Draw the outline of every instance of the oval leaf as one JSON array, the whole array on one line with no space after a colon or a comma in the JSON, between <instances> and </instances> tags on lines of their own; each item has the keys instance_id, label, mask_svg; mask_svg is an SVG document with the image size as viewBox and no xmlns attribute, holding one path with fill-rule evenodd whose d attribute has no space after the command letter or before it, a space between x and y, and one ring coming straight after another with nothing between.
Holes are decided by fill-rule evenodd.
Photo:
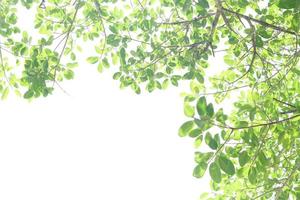
<instances>
[{"instance_id":1,"label":"oval leaf","mask_svg":"<svg viewBox=\"0 0 300 200\"><path fill-rule=\"evenodd\" d=\"M203 96L202 98L201 96L197 102L197 106L196 106L198 114L201 116L205 116L207 112L206 109L207 111L207 106L205 97Z\"/></svg>"},{"instance_id":2,"label":"oval leaf","mask_svg":"<svg viewBox=\"0 0 300 200\"><path fill-rule=\"evenodd\" d=\"M214 113L214 111L213 104L211 103L209 103L207 107L207 114L210 118L213 117Z\"/></svg>"},{"instance_id":3,"label":"oval leaf","mask_svg":"<svg viewBox=\"0 0 300 200\"><path fill-rule=\"evenodd\" d=\"M240 153L238 158L240 166L244 166L250 159L250 157L249 157L247 152L245 151L244 151Z\"/></svg>"},{"instance_id":4,"label":"oval leaf","mask_svg":"<svg viewBox=\"0 0 300 200\"><path fill-rule=\"evenodd\" d=\"M201 129L197 128L198 129L195 129L189 132L189 136L193 138L197 137L202 133Z\"/></svg>"},{"instance_id":5,"label":"oval leaf","mask_svg":"<svg viewBox=\"0 0 300 200\"><path fill-rule=\"evenodd\" d=\"M194 110L194 108L190 105L187 103L185 103L184 106L184 114L188 117L193 117L195 113Z\"/></svg>"},{"instance_id":6,"label":"oval leaf","mask_svg":"<svg viewBox=\"0 0 300 200\"><path fill-rule=\"evenodd\" d=\"M191 130L192 130L194 126L194 122L192 121L188 121L184 123L184 125L183 123L179 129L179 133L178 131L179 136L183 137L188 135Z\"/></svg>"},{"instance_id":7,"label":"oval leaf","mask_svg":"<svg viewBox=\"0 0 300 200\"><path fill-rule=\"evenodd\" d=\"M219 162L220 167L226 174L230 175L234 175L235 173L235 168L232 162L233 161L231 161L227 158L224 156L220 156L218 160Z\"/></svg>"},{"instance_id":8,"label":"oval leaf","mask_svg":"<svg viewBox=\"0 0 300 200\"><path fill-rule=\"evenodd\" d=\"M221 182L221 172L220 168L216 162L214 162L210 164L209 169L209 173L211 177L214 182L219 183Z\"/></svg>"},{"instance_id":9,"label":"oval leaf","mask_svg":"<svg viewBox=\"0 0 300 200\"><path fill-rule=\"evenodd\" d=\"M248 178L250 183L254 185L255 183L256 185L257 179L257 172L255 168L250 168L249 172L248 173Z\"/></svg>"},{"instance_id":10,"label":"oval leaf","mask_svg":"<svg viewBox=\"0 0 300 200\"><path fill-rule=\"evenodd\" d=\"M200 163L195 167L193 172L193 176L197 178L200 178L204 175L207 168L207 163L203 162Z\"/></svg>"}]
</instances>

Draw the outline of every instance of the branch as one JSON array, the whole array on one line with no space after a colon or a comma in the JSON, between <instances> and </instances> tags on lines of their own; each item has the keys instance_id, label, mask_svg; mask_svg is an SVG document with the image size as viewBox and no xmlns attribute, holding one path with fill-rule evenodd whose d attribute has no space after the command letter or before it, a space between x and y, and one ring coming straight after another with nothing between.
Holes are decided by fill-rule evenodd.
<instances>
[{"instance_id":1,"label":"branch","mask_svg":"<svg viewBox=\"0 0 300 200\"><path fill-rule=\"evenodd\" d=\"M10 82L7 76L4 64L3 59L2 51L2 47L0 47L0 58L1 66L3 73L5 79L10 86Z\"/></svg>"},{"instance_id":2,"label":"branch","mask_svg":"<svg viewBox=\"0 0 300 200\"><path fill-rule=\"evenodd\" d=\"M278 200L280 196L280 193L281 195L283 189L288 183L292 178L292 177L296 171L300 168L300 165L296 166L294 166L294 168L287 178L286 180L279 189L279 190L276 191L276 194L275 199Z\"/></svg>"},{"instance_id":3,"label":"branch","mask_svg":"<svg viewBox=\"0 0 300 200\"><path fill-rule=\"evenodd\" d=\"M228 136L227 138L217 150L214 154L209 160L208 163L210 163L210 161L214 159L217 155L223 148L228 142L230 139L230 138L234 131L232 128L231 131Z\"/></svg>"},{"instance_id":4,"label":"branch","mask_svg":"<svg viewBox=\"0 0 300 200\"><path fill-rule=\"evenodd\" d=\"M233 84L240 80L248 74L251 70L253 66L254 62L256 58L257 53L256 46L256 35L255 28L252 24L250 20L248 21L252 29L253 29L252 37L251 41L252 40L253 53L252 58L250 63L249 68L244 74L232 82L230 83Z\"/></svg>"},{"instance_id":5,"label":"branch","mask_svg":"<svg viewBox=\"0 0 300 200\"><path fill-rule=\"evenodd\" d=\"M267 123L257 124L252 125L248 126L236 127L227 126L215 124L213 125L223 128L225 128L233 130L237 130L246 129L258 127L264 126L268 126L281 123L286 122L295 118L296 118L300 117L300 114L298 114L281 120L273 121Z\"/></svg>"},{"instance_id":6,"label":"branch","mask_svg":"<svg viewBox=\"0 0 300 200\"><path fill-rule=\"evenodd\" d=\"M106 45L107 38L107 34L105 28L105 27L102 16L101 15L101 8L99 2L96 0L94 2L94 3L97 10L101 25L103 29L104 37L104 41L101 51L100 59L102 59L105 49Z\"/></svg>"},{"instance_id":7,"label":"branch","mask_svg":"<svg viewBox=\"0 0 300 200\"><path fill-rule=\"evenodd\" d=\"M222 11L223 10L230 13L242 18L246 19L259 24L265 27L271 28L278 31L286 33L297 36L300 36L295 32L278 26L276 26L272 24L270 24L264 21L259 20L249 16L244 15L240 13L230 10L226 8L222 7Z\"/></svg>"},{"instance_id":8,"label":"branch","mask_svg":"<svg viewBox=\"0 0 300 200\"><path fill-rule=\"evenodd\" d=\"M211 16L215 14L216 13L210 13L204 16L198 16L190 20L177 21L173 22L159 22L156 24L161 25L178 25L190 23L203 19L204 19Z\"/></svg>"},{"instance_id":9,"label":"branch","mask_svg":"<svg viewBox=\"0 0 300 200\"><path fill-rule=\"evenodd\" d=\"M54 74L53 76L54 80L53 85L56 81L56 78L57 68L60 63L61 60L67 44L71 31L73 27L74 22L78 13L79 7L79 2L76 7L75 13L74 14L70 25L68 29L67 33L65 37L65 41L61 52L59 56L58 60L54 68L55 72L54 70Z\"/></svg>"},{"instance_id":10,"label":"branch","mask_svg":"<svg viewBox=\"0 0 300 200\"><path fill-rule=\"evenodd\" d=\"M272 99L278 102L286 105L291 107L295 108L297 107L293 105L288 103L275 98Z\"/></svg>"}]
</instances>

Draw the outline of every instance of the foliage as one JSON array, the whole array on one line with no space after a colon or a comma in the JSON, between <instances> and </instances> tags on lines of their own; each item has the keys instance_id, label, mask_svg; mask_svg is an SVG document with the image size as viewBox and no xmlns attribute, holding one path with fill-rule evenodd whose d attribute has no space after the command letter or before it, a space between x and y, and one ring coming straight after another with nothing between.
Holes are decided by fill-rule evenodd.
<instances>
[{"instance_id":1,"label":"foliage","mask_svg":"<svg viewBox=\"0 0 300 200\"><path fill-rule=\"evenodd\" d=\"M96 51L87 58L87 62L98 67L99 73L113 65L119 66L112 79L119 80L121 88L130 87L138 94L145 88L149 93L157 89L165 89L170 85L177 86L183 81L189 81L192 90L184 96L184 113L188 119L179 129L179 135L194 138L197 151L195 155L196 166L193 173L195 177L200 178L206 173L210 173L212 193L201 197L205 199L300 199L300 86L299 51L300 21L300 2L296 0L169 0L127 1L105 0L42 0L2 0L0 7L0 92L4 100L11 90L27 99L48 96L62 80L74 78L74 67L78 66L76 54L84 50L80 42L93 42ZM34 29L39 32L38 39L17 26L19 5L36 11L34 22ZM240 96L233 104L234 108L229 114L222 109L227 106L222 102L234 92L239 92ZM224 52L224 71L218 66L210 65L208 60L215 57ZM212 68L219 73L209 78L204 73Z\"/></svg>"}]
</instances>

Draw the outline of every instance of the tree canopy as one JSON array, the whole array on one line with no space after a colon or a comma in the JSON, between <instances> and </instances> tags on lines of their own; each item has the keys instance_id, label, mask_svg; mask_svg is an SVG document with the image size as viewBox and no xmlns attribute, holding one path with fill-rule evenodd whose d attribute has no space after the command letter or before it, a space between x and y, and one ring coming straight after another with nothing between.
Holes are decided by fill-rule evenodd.
<instances>
[{"instance_id":1,"label":"tree canopy","mask_svg":"<svg viewBox=\"0 0 300 200\"><path fill-rule=\"evenodd\" d=\"M95 48L85 60L102 72L112 65L119 66L112 78L120 82L120 88L130 87L138 94L144 90L151 92L157 89L165 89L169 86L177 86L182 82L189 82L191 91L186 91L184 99L184 113L188 120L181 125L178 132L181 137L189 136L195 140L195 158L196 164L193 175L199 179L206 173L210 174L212 192L200 196L204 199L300 199L300 70L299 66L300 50L300 4L299 0L131 0L127 1L103 0L2 0L0 4L0 92L3 100L12 91L26 99L31 99L50 95L55 88L60 88L60 81L74 79L74 68L78 66L77 55L86 50L83 44L92 43ZM36 12L33 20L35 35L20 28L18 24L18 14L20 5ZM222 103L234 93L240 96L232 101L233 110L227 114L223 108L230 105ZM218 54L224 55L224 67L217 66L207 60L216 58ZM204 75L210 68L217 73L212 76Z\"/></svg>"}]
</instances>

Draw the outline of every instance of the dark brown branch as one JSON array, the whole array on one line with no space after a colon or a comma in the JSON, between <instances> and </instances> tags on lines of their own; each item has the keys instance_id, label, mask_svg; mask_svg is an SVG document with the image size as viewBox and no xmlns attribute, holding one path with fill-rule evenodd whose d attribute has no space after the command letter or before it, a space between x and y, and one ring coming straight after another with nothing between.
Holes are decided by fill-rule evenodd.
<instances>
[{"instance_id":1,"label":"dark brown branch","mask_svg":"<svg viewBox=\"0 0 300 200\"><path fill-rule=\"evenodd\" d=\"M65 41L60 54L57 62L54 68L54 73L53 78L54 80L53 85L56 81L56 78L57 68L59 65L62 58L64 52L70 35L73 27L73 25L75 21L76 17L78 13L79 7L79 2L76 7L75 13L74 14L70 25L68 29L67 33L65 37Z\"/></svg>"},{"instance_id":2,"label":"dark brown branch","mask_svg":"<svg viewBox=\"0 0 300 200\"><path fill-rule=\"evenodd\" d=\"M270 24L264 21L259 20L249 16L244 15L240 13L230 10L226 8L222 7L222 11L223 10L229 13L233 14L237 16L251 21L259 24L265 27L266 27L282 32L297 36L299 35L295 32L278 26L276 26L272 24Z\"/></svg>"},{"instance_id":3,"label":"dark brown branch","mask_svg":"<svg viewBox=\"0 0 300 200\"><path fill-rule=\"evenodd\" d=\"M252 24L250 20L248 21L253 31L251 41L252 39L252 43L253 51L252 58L248 69L244 74L232 82L230 83L233 84L240 80L248 74L251 70L254 64L254 62L256 58L257 53L256 46L256 35L255 28Z\"/></svg>"},{"instance_id":4,"label":"dark brown branch","mask_svg":"<svg viewBox=\"0 0 300 200\"><path fill-rule=\"evenodd\" d=\"M284 104L291 107L295 108L297 107L293 105L286 102L280 100L276 98L274 98L272 99L282 104Z\"/></svg>"},{"instance_id":5,"label":"dark brown branch","mask_svg":"<svg viewBox=\"0 0 300 200\"><path fill-rule=\"evenodd\" d=\"M233 130L237 130L246 129L258 127L264 126L268 126L281 123L286 122L295 118L296 118L300 117L300 114L298 114L281 120L273 121L267 123L257 124L252 125L248 126L238 127L234 127L223 125L213 124L215 125L222 128L225 128Z\"/></svg>"},{"instance_id":6,"label":"dark brown branch","mask_svg":"<svg viewBox=\"0 0 300 200\"><path fill-rule=\"evenodd\" d=\"M211 16L215 14L216 13L210 13L204 16L199 16L194 18L190 20L177 21L173 22L159 22L156 24L161 25L178 25L185 24L189 24L196 21L203 19L204 19Z\"/></svg>"}]
</instances>

